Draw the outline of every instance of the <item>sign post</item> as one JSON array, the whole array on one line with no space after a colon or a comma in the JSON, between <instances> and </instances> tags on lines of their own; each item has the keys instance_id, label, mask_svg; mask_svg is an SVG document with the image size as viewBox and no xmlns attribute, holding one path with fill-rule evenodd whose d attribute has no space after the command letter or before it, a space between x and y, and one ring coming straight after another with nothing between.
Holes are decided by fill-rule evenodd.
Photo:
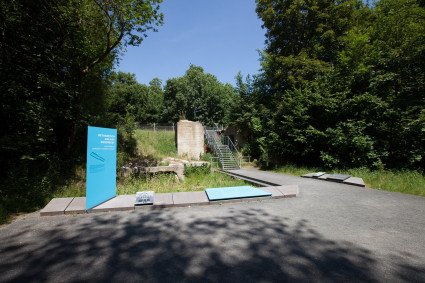
<instances>
[{"instance_id":1,"label":"sign post","mask_svg":"<svg viewBox=\"0 0 425 283\"><path fill-rule=\"evenodd\" d=\"M117 140L117 130L115 129L88 126L87 156L86 181L86 211L116 196L116 162Z\"/></svg>"}]
</instances>

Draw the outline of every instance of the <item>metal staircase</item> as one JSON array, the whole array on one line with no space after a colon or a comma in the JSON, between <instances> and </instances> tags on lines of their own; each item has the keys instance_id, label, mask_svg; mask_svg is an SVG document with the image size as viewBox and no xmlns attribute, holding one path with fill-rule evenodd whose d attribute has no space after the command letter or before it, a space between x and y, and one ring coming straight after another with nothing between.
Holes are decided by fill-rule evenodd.
<instances>
[{"instance_id":1,"label":"metal staircase","mask_svg":"<svg viewBox=\"0 0 425 283\"><path fill-rule=\"evenodd\" d=\"M215 156L218 157L222 170L231 170L240 168L240 164L237 157L234 155L238 156L238 152L235 146L229 137L225 136L221 137L217 127L204 127L206 140L209 147L212 151Z\"/></svg>"}]
</instances>

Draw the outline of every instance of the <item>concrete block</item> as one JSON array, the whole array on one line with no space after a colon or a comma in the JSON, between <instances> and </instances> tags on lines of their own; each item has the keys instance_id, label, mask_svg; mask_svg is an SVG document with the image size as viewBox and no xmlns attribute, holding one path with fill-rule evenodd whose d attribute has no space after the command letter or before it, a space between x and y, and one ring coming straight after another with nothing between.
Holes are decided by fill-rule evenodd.
<instances>
[{"instance_id":1,"label":"concrete block","mask_svg":"<svg viewBox=\"0 0 425 283\"><path fill-rule=\"evenodd\" d=\"M299 193L299 189L298 185L284 185L282 186L278 186L274 188L276 188L283 194L285 198L290 197L296 197Z\"/></svg>"},{"instance_id":2,"label":"concrete block","mask_svg":"<svg viewBox=\"0 0 425 283\"><path fill-rule=\"evenodd\" d=\"M135 195L119 195L114 198L109 200L90 210L90 212L98 212L117 211L123 211L134 210L134 205L136 197Z\"/></svg>"},{"instance_id":3,"label":"concrete block","mask_svg":"<svg viewBox=\"0 0 425 283\"><path fill-rule=\"evenodd\" d=\"M86 197L75 197L68 206L65 211L65 214L81 214L85 213L86 201Z\"/></svg>"},{"instance_id":4,"label":"concrete block","mask_svg":"<svg viewBox=\"0 0 425 283\"><path fill-rule=\"evenodd\" d=\"M325 174L319 177L318 178L318 179L325 180L331 175L329 174Z\"/></svg>"},{"instance_id":5,"label":"concrete block","mask_svg":"<svg viewBox=\"0 0 425 283\"><path fill-rule=\"evenodd\" d=\"M173 193L173 201L175 206L183 206L196 205L209 204L209 201L207 196L205 192L203 191L201 192L187 192Z\"/></svg>"},{"instance_id":6,"label":"concrete block","mask_svg":"<svg viewBox=\"0 0 425 283\"><path fill-rule=\"evenodd\" d=\"M272 194L272 198L278 199L279 198L283 198L285 197L284 194L275 187L273 186L267 186L269 187L264 187L258 188L264 191L268 192Z\"/></svg>"},{"instance_id":7,"label":"concrete block","mask_svg":"<svg viewBox=\"0 0 425 283\"><path fill-rule=\"evenodd\" d=\"M186 120L180 120L177 124L177 151L179 156L185 156L190 159L194 159L199 160L201 154L205 154L204 143L204 128L200 122L194 122Z\"/></svg>"},{"instance_id":8,"label":"concrete block","mask_svg":"<svg viewBox=\"0 0 425 283\"><path fill-rule=\"evenodd\" d=\"M347 179L351 177L351 175L341 174L332 174L328 176L326 180L338 182L342 182Z\"/></svg>"},{"instance_id":9,"label":"concrete block","mask_svg":"<svg viewBox=\"0 0 425 283\"><path fill-rule=\"evenodd\" d=\"M365 184L362 178L356 177L351 177L343 181L344 184L354 185L356 186L365 187Z\"/></svg>"},{"instance_id":10,"label":"concrete block","mask_svg":"<svg viewBox=\"0 0 425 283\"><path fill-rule=\"evenodd\" d=\"M55 198L50 201L40 212L40 216L44 216L61 215L65 213L65 209L67 208L74 198L72 197L70 198Z\"/></svg>"},{"instance_id":11,"label":"concrete block","mask_svg":"<svg viewBox=\"0 0 425 283\"><path fill-rule=\"evenodd\" d=\"M162 206L160 207L172 206L174 205L173 198L173 194L171 193L162 193L160 194L155 194L154 202L154 206Z\"/></svg>"},{"instance_id":12,"label":"concrete block","mask_svg":"<svg viewBox=\"0 0 425 283\"><path fill-rule=\"evenodd\" d=\"M324 175L327 173L325 172L317 172L313 174L312 177L315 178L319 178L319 177Z\"/></svg>"},{"instance_id":13,"label":"concrete block","mask_svg":"<svg viewBox=\"0 0 425 283\"><path fill-rule=\"evenodd\" d=\"M315 173L308 173L306 174L301 176L301 177L308 178L313 178L314 174L317 174Z\"/></svg>"}]
</instances>

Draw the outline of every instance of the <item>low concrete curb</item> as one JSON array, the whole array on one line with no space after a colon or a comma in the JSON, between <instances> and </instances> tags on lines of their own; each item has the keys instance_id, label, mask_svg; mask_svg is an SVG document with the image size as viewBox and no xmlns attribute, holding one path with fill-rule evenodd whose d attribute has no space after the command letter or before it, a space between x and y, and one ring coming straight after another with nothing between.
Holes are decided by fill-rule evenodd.
<instances>
[{"instance_id":1,"label":"low concrete curb","mask_svg":"<svg viewBox=\"0 0 425 283\"><path fill-rule=\"evenodd\" d=\"M331 174L325 174L318 176L314 175L318 173L310 173L303 175L300 177L306 178L315 179L324 181L335 182L343 184L352 185L361 187L365 187L366 186L362 178L350 176L351 175ZM336 177L333 176L338 176Z\"/></svg>"},{"instance_id":2,"label":"low concrete curb","mask_svg":"<svg viewBox=\"0 0 425 283\"><path fill-rule=\"evenodd\" d=\"M137 196L133 195L119 195L112 199L107 201L88 211L90 213L116 211L128 211L142 209L149 207L163 208L164 207L179 207L227 203L253 201L259 201L267 199L277 199L298 196L298 185L288 185L286 186L279 186L261 187L262 190L272 193L272 197L262 197L244 198L225 200L209 201L205 191L187 192L171 193L155 194L155 197L153 205L143 205L135 206L134 202ZM74 198L56 198L51 200L48 205L40 211L40 216L48 216L68 214L79 214L88 213L85 209L86 199L85 197L76 197Z\"/></svg>"},{"instance_id":3,"label":"low concrete curb","mask_svg":"<svg viewBox=\"0 0 425 283\"><path fill-rule=\"evenodd\" d=\"M50 201L40 212L41 217L42 216L48 216L53 215L64 214L66 209L73 200L75 198L71 197L73 198L55 198Z\"/></svg>"},{"instance_id":4,"label":"low concrete curb","mask_svg":"<svg viewBox=\"0 0 425 283\"><path fill-rule=\"evenodd\" d=\"M155 194L154 202L154 206L165 207L172 206L174 205L173 198L173 193L164 193L162 194Z\"/></svg>"},{"instance_id":5,"label":"low concrete curb","mask_svg":"<svg viewBox=\"0 0 425 283\"><path fill-rule=\"evenodd\" d=\"M136 198L136 195L119 195L114 198L99 205L91 210L93 212L99 212L118 211L123 211L134 210L134 202Z\"/></svg>"},{"instance_id":6,"label":"low concrete curb","mask_svg":"<svg viewBox=\"0 0 425 283\"><path fill-rule=\"evenodd\" d=\"M285 186L280 186L274 187L282 193L283 197L287 198L291 197L295 197L298 196L299 192L299 188L298 185L283 185Z\"/></svg>"},{"instance_id":7,"label":"low concrete curb","mask_svg":"<svg viewBox=\"0 0 425 283\"><path fill-rule=\"evenodd\" d=\"M85 213L86 199L85 197L75 197L68 206L65 210L65 214L81 214Z\"/></svg>"},{"instance_id":8,"label":"low concrete curb","mask_svg":"<svg viewBox=\"0 0 425 283\"><path fill-rule=\"evenodd\" d=\"M206 194L203 190L199 192L185 192L177 193L173 194L173 198L174 206L180 206L201 205L205 205L210 203Z\"/></svg>"}]
</instances>

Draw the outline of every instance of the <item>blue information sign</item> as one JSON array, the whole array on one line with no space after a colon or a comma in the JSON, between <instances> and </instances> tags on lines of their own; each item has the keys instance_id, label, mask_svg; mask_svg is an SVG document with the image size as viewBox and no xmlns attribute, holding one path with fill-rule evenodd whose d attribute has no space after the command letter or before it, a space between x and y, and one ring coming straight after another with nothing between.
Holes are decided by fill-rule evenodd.
<instances>
[{"instance_id":1,"label":"blue information sign","mask_svg":"<svg viewBox=\"0 0 425 283\"><path fill-rule=\"evenodd\" d=\"M86 210L90 209L116 196L116 161L117 139L117 129L112 129L88 126L87 158L86 179Z\"/></svg>"}]
</instances>

